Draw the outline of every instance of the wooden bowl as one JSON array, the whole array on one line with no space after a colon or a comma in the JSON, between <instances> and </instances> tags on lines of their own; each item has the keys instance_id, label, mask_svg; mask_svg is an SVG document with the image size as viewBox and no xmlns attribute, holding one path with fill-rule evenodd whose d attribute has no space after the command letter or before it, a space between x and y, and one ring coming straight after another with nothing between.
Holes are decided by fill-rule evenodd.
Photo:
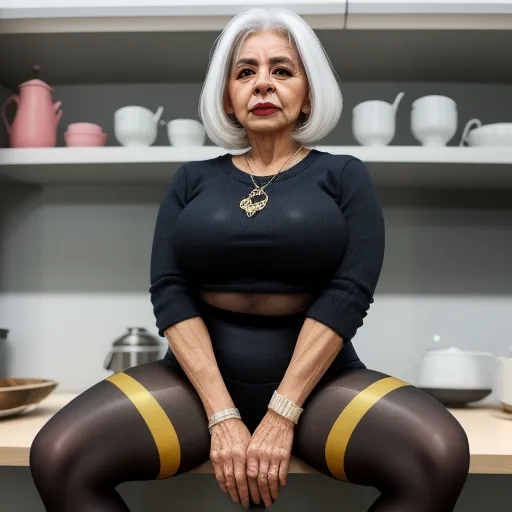
<instances>
[{"instance_id":1,"label":"wooden bowl","mask_svg":"<svg viewBox=\"0 0 512 512\"><path fill-rule=\"evenodd\" d=\"M0 419L4 417L10 416L33 410L38 407L39 403L47 397L60 383L54 380L35 378L0 377Z\"/></svg>"}]
</instances>

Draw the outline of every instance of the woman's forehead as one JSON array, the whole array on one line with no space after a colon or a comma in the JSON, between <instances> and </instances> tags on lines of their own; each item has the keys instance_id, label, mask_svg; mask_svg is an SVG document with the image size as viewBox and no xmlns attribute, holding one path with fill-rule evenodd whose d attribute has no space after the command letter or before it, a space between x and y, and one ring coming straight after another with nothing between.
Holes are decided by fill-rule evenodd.
<instances>
[{"instance_id":1,"label":"woman's forehead","mask_svg":"<svg viewBox=\"0 0 512 512\"><path fill-rule=\"evenodd\" d=\"M297 50L294 44L290 44L287 37L279 34L268 33L268 39L264 39L267 34L258 33L249 35L239 48L238 55L234 55L233 66L236 66L242 59L246 64L248 60L254 61L250 65L265 64L272 64L286 63L286 58L293 63L300 63L300 58Z\"/></svg>"}]
</instances>

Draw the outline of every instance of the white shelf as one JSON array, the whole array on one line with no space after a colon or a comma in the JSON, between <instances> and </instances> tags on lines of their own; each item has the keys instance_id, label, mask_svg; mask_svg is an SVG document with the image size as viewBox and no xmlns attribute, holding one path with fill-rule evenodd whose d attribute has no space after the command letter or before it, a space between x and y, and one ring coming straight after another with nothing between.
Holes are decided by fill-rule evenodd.
<instances>
[{"instance_id":1,"label":"white shelf","mask_svg":"<svg viewBox=\"0 0 512 512\"><path fill-rule=\"evenodd\" d=\"M398 14L472 14L476 15L483 14L512 14L512 0L349 0L348 4L350 13Z\"/></svg>"},{"instance_id":2,"label":"white shelf","mask_svg":"<svg viewBox=\"0 0 512 512\"><path fill-rule=\"evenodd\" d=\"M346 0L321 0L317 1L305 0L260 0L256 2L249 0L160 0L149 3L141 0L108 0L102 1L62 0L46 1L43 7L38 2L19 0L4 2L0 1L0 32L9 33L64 31L80 30L85 32L108 31L134 31L166 28L178 31L212 29L221 30L230 18L249 8L260 7L281 7L288 8L305 17L314 28L342 28L346 10Z\"/></svg>"},{"instance_id":3,"label":"white shelf","mask_svg":"<svg viewBox=\"0 0 512 512\"><path fill-rule=\"evenodd\" d=\"M175 171L183 162L211 159L228 151L215 146L186 147L156 146L145 148L130 148L118 146L94 148L71 148L65 147L43 148L12 148L0 149L0 178L39 185L166 185ZM356 146L316 146L317 149L335 154L348 154L358 157L367 164L378 186L390 187L479 189L484 188L512 188L512 148L447 147L434 149L417 146L390 146L379 148Z\"/></svg>"}]
</instances>

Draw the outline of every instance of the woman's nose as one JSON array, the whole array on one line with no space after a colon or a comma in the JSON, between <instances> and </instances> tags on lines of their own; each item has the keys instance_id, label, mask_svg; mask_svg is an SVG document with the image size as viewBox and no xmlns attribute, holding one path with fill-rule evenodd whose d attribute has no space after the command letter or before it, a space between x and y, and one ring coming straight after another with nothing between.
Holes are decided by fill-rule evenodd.
<instances>
[{"instance_id":1,"label":"woman's nose","mask_svg":"<svg viewBox=\"0 0 512 512\"><path fill-rule=\"evenodd\" d=\"M271 82L267 76L260 75L256 81L254 85L254 91L256 94L260 94L272 92L275 90L274 84Z\"/></svg>"},{"instance_id":2,"label":"woman's nose","mask_svg":"<svg viewBox=\"0 0 512 512\"><path fill-rule=\"evenodd\" d=\"M272 84L268 83L269 84L255 86L254 90L254 94L257 95L263 95L268 94L274 92L275 88Z\"/></svg>"}]
</instances>

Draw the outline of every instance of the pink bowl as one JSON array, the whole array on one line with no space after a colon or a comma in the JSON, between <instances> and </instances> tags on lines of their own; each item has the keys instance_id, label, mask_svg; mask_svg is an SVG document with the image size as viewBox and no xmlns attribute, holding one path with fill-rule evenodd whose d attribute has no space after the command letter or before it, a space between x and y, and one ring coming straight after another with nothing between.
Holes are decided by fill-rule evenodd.
<instances>
[{"instance_id":1,"label":"pink bowl","mask_svg":"<svg viewBox=\"0 0 512 512\"><path fill-rule=\"evenodd\" d=\"M64 132L64 138L66 146L70 147L99 146L104 146L106 142L107 138L107 133L74 133Z\"/></svg>"},{"instance_id":2,"label":"pink bowl","mask_svg":"<svg viewBox=\"0 0 512 512\"><path fill-rule=\"evenodd\" d=\"M84 122L80 123L75 123L68 125L68 133L93 133L102 134L102 126L92 123L87 123Z\"/></svg>"}]
</instances>

